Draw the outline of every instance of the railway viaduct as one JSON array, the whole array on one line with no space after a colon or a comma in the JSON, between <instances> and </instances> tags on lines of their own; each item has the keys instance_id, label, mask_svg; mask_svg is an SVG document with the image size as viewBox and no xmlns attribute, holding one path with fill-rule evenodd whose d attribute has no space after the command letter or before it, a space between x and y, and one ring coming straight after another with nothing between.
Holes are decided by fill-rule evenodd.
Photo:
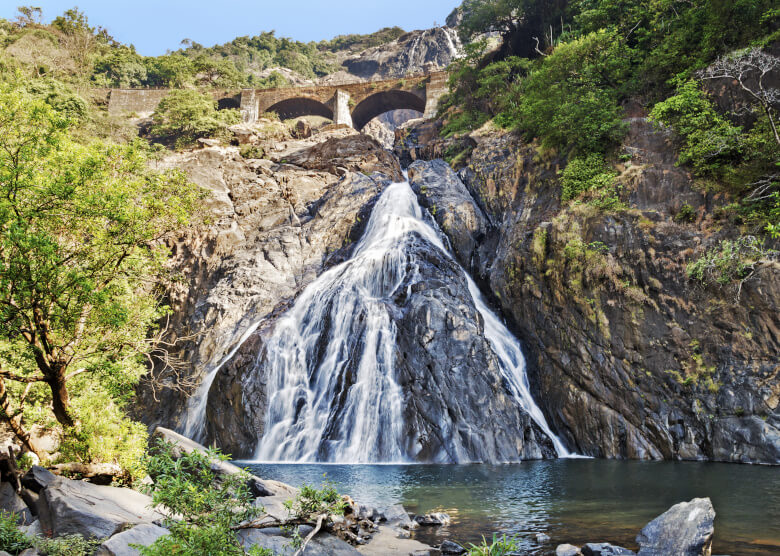
<instances>
[{"instance_id":1,"label":"railway viaduct","mask_svg":"<svg viewBox=\"0 0 780 556\"><path fill-rule=\"evenodd\" d=\"M447 91L447 72L432 72L422 75L417 75L396 79L356 83L270 89L244 89L237 93L233 91L212 91L220 109L234 108L240 109L245 122L255 122L264 112L276 112L282 120L311 115L323 116L338 124L346 124L360 130L373 118L385 112L400 109L409 109L421 112L428 118L435 116L440 98ZM166 89L112 89L109 93L109 112L113 114L134 113L143 116L151 114L162 99L170 92Z\"/></svg>"}]
</instances>

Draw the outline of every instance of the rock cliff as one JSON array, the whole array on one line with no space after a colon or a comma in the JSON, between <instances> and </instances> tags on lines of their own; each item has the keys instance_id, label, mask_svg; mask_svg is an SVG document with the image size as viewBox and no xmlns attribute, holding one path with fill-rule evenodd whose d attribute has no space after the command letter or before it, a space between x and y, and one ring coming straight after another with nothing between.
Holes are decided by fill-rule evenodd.
<instances>
[{"instance_id":1,"label":"rock cliff","mask_svg":"<svg viewBox=\"0 0 780 556\"><path fill-rule=\"evenodd\" d=\"M442 162L415 162L409 171L422 203L435 208L436 219L452 241L461 263L472 271L524 343L535 397L553 426L573 451L598 457L650 459L706 459L718 461L780 463L780 365L780 264L770 261L760 264L737 298L734 289L703 287L688 280L685 265L719 240L737 232L718 218L718 208L728 200L697 191L685 170L675 165L674 137L654 129L644 118L633 118L623 149L632 159L621 168L623 209L604 212L586 204L562 205L557 173L564 160L544 155L509 132L484 131L471 134L460 173L463 185ZM463 144L443 141L427 123L404 133L396 148L405 159L424 158ZM674 218L684 203L695 209L693 222L681 222ZM409 136L428 138L424 145Z\"/></svg>"}]
</instances>

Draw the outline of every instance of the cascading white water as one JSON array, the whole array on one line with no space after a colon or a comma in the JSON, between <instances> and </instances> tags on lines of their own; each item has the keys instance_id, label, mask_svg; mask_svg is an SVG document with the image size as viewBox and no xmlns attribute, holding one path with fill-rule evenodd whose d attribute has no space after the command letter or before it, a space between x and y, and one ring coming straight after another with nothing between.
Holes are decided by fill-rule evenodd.
<instances>
[{"instance_id":1,"label":"cascading white water","mask_svg":"<svg viewBox=\"0 0 780 556\"><path fill-rule=\"evenodd\" d=\"M266 343L264 366L267 378L267 408L264 431L255 455L259 461L290 462L321 461L355 463L408 461L403 435L402 396L394 368L394 348L397 331L391 315L393 304L391 300L410 274L418 273L418 269L407 248L417 233L433 247L451 258L438 233L426 220L408 182L390 185L376 204L363 237L357 245L352 258L325 273L307 287L286 315L278 321L272 335ZM552 440L559 457L568 455L560 440L555 437L530 394L523 356L518 342L486 305L473 281L466 275L471 296L485 323L484 333L500 362L500 367L517 402Z\"/></svg>"}]
</instances>

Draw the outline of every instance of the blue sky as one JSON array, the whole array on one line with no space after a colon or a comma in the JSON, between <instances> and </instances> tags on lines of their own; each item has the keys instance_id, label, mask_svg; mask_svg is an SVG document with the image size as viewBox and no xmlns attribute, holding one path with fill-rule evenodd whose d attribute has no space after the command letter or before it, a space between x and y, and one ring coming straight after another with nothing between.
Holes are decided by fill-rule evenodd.
<instances>
[{"instance_id":1,"label":"blue sky","mask_svg":"<svg viewBox=\"0 0 780 556\"><path fill-rule=\"evenodd\" d=\"M434 22L442 24L449 13L460 4L459 0L201 0L0 0L0 17L11 19L16 16L16 6L23 5L41 6L46 22L76 5L87 15L91 24L107 28L110 34L123 43L134 44L140 53L146 55L159 55L170 49L178 49L181 39L188 38L207 46L227 42L238 36L258 34L262 31L276 30L277 36L285 36L305 42L328 39L340 34L373 32L383 27L397 25L407 30L430 28Z\"/></svg>"}]
</instances>

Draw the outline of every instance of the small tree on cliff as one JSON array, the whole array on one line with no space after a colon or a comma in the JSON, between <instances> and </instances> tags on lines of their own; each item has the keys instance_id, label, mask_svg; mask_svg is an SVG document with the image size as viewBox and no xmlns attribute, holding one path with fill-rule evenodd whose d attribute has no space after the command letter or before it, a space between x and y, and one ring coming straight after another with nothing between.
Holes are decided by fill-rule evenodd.
<instances>
[{"instance_id":1,"label":"small tree on cliff","mask_svg":"<svg viewBox=\"0 0 780 556\"><path fill-rule=\"evenodd\" d=\"M45 103L32 97L18 85L0 85L0 403L1 415L28 448L35 451L23 422L25 403L35 403L38 414L49 411L65 429L78 431L78 418L71 409L70 387L75 381L82 392L106 394L119 402L145 370L143 356L150 353L149 333L163 313L153 283L166 257L161 241L166 234L186 224L202 193L175 171L162 174L149 171L143 149L137 145L123 146L101 143L79 145L68 137L69 121Z\"/></svg>"}]
</instances>

